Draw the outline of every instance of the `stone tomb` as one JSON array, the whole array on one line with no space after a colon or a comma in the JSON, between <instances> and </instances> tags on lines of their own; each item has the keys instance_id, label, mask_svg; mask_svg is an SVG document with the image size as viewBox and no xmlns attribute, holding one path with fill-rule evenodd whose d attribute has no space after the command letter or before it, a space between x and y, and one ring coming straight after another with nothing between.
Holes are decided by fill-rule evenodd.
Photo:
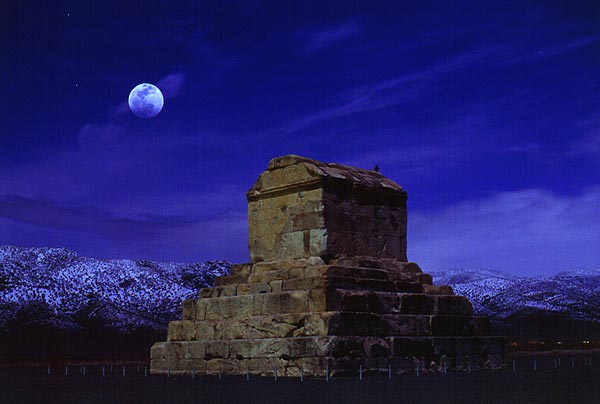
<instances>
[{"instance_id":1,"label":"stone tomb","mask_svg":"<svg viewBox=\"0 0 600 404\"><path fill-rule=\"evenodd\" d=\"M488 317L474 316L470 302L464 297L454 295L450 286L432 285L432 277L406 258L406 192L398 185L377 172L290 155L273 159L247 194L248 204L250 263L233 265L230 275L216 278L214 287L202 289L198 298L184 301L182 320L169 323L167 342L156 343L151 350L151 373L246 374L272 375L275 368L280 376L324 375L327 369L331 374L380 369L412 369L419 364L422 369L444 362L449 368L474 367L504 359L504 337L487 337L489 325Z\"/></svg>"}]
</instances>

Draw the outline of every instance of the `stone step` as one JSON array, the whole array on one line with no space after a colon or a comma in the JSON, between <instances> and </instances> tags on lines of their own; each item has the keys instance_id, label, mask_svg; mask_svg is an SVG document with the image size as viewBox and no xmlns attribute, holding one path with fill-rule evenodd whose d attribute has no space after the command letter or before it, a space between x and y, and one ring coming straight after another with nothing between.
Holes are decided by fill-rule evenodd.
<instances>
[{"instance_id":1,"label":"stone step","mask_svg":"<svg viewBox=\"0 0 600 404\"><path fill-rule=\"evenodd\" d=\"M205 320L191 321L186 320L169 322L168 341L187 341L209 339L227 340L251 338L260 339L276 337L320 336L334 335L343 336L375 336L382 337L394 335L417 336L472 336L485 335L489 328L489 320L485 317L469 316L433 315L378 314L361 312L323 312L319 313L294 313L275 315L262 315L250 316L244 319L221 319L213 318Z\"/></svg>"},{"instance_id":2,"label":"stone step","mask_svg":"<svg viewBox=\"0 0 600 404\"><path fill-rule=\"evenodd\" d=\"M353 256L351 257L341 257L333 259L328 263L331 265L336 265L354 267L361 267L385 269L394 273L421 273L422 271L418 264L411 262L402 262L395 259L361 256Z\"/></svg>"},{"instance_id":3,"label":"stone step","mask_svg":"<svg viewBox=\"0 0 600 404\"><path fill-rule=\"evenodd\" d=\"M387 271L380 269L323 265L319 266L311 266L304 268L295 268L287 270L281 270L253 273L248 277L248 283L267 282L274 280L286 280L296 278L305 278L327 276L334 276L356 278L360 279L364 278L384 280L390 280L390 275Z\"/></svg>"},{"instance_id":4,"label":"stone step","mask_svg":"<svg viewBox=\"0 0 600 404\"><path fill-rule=\"evenodd\" d=\"M486 359L495 358L500 361L505 353L505 337L416 337L392 336L383 338L347 336L322 336L316 337L274 338L260 339L241 339L233 341L212 340L156 343L151 350L151 372L156 373L191 373L193 368L197 374L236 373L271 374L276 367L280 376L298 376L302 367L306 375L322 374L327 367L332 371L357 370L361 364L364 370L385 368L391 363L396 368L414 368L419 361L423 370L433 360L439 364L443 359L453 368L465 363L480 364ZM293 374L287 369L293 366L298 370Z\"/></svg>"},{"instance_id":5,"label":"stone step","mask_svg":"<svg viewBox=\"0 0 600 404\"><path fill-rule=\"evenodd\" d=\"M320 333L318 335L374 336L389 336L393 335L414 336L477 336L486 335L489 331L489 319L485 317L452 315L409 315L361 313L333 312L319 313L323 323L314 320L316 326L312 326ZM323 327L324 331L318 328Z\"/></svg>"},{"instance_id":6,"label":"stone step","mask_svg":"<svg viewBox=\"0 0 600 404\"><path fill-rule=\"evenodd\" d=\"M230 284L208 288L202 288L199 293L199 298L222 297L241 295L252 295L273 292L307 290L330 288L346 289L370 291L382 291L408 293L423 293L425 287L429 287L429 285L414 281L347 277L328 275L298 278L292 278L285 280L273 280L269 282L263 282Z\"/></svg>"},{"instance_id":7,"label":"stone step","mask_svg":"<svg viewBox=\"0 0 600 404\"><path fill-rule=\"evenodd\" d=\"M382 314L464 315L469 316L473 314L473 309L467 298L461 296L447 295L433 295L391 292L370 291L346 289L315 289L265 293L253 295L247 295L207 298L195 300L189 299L183 302L182 319L191 321L202 320L243 319L259 315L276 315L288 313L320 312L329 311L354 312L364 312Z\"/></svg>"},{"instance_id":8,"label":"stone step","mask_svg":"<svg viewBox=\"0 0 600 404\"><path fill-rule=\"evenodd\" d=\"M248 339L241 339L230 341L214 340L192 341L170 341L156 343L151 349L151 359L166 359L175 358L192 359L231 358L244 359L264 357L327 357L336 358L346 356L361 358L365 358L414 355L421 356L436 354L449 355L456 353L501 353L504 349L505 337L487 336L465 337L418 337L392 336L383 338L377 337L335 336L313 336L309 337Z\"/></svg>"},{"instance_id":9,"label":"stone step","mask_svg":"<svg viewBox=\"0 0 600 404\"><path fill-rule=\"evenodd\" d=\"M274 281L286 281L290 279L320 277L324 276L350 278L387 280L394 281L413 282L430 285L432 282L432 277L428 274L420 272L395 272L384 269L331 265L319 265L297 268L293 268L275 269L267 271L251 272L251 270L243 270L238 268L229 275L217 277L213 286L220 287L245 283L253 284L256 283L268 283Z\"/></svg>"},{"instance_id":10,"label":"stone step","mask_svg":"<svg viewBox=\"0 0 600 404\"><path fill-rule=\"evenodd\" d=\"M459 315L474 315L472 306L467 297L451 295L430 295L418 293L414 294L391 292L361 291L342 289L337 289L332 293L327 293L327 310L334 311L367 312L385 314L436 314Z\"/></svg>"}]
</instances>

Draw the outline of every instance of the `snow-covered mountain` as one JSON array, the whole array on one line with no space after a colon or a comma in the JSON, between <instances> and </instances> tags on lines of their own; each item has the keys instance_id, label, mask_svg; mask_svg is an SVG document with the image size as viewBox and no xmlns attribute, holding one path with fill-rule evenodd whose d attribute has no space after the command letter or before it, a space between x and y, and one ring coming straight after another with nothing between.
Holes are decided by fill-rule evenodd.
<instances>
[{"instance_id":1,"label":"snow-covered mountain","mask_svg":"<svg viewBox=\"0 0 600 404\"><path fill-rule=\"evenodd\" d=\"M196 295L199 288L211 285L215 276L228 273L231 264L226 261L211 261L188 264L134 260L102 260L83 257L66 248L33 248L0 246L0 332L28 322L37 324L44 323L67 330L76 331L90 326L108 328L125 332L144 327L163 331L169 321L180 318L181 301ZM475 269L428 270L434 276L434 284L450 284L457 294L467 296L471 301L477 314L490 316L496 322L533 312L561 313L575 320L600 322L600 270L577 270L544 277L520 277L492 270Z\"/></svg>"},{"instance_id":2,"label":"snow-covered mountain","mask_svg":"<svg viewBox=\"0 0 600 404\"><path fill-rule=\"evenodd\" d=\"M434 277L434 284L447 284L452 286L456 294L465 296L469 298L478 314L489 316L497 320L502 320L525 312L540 311L566 314L573 319L600 322L600 270L590 269L581 269L565 272L550 276L530 277L520 277L501 272L482 269L452 269L448 270L427 271Z\"/></svg>"},{"instance_id":3,"label":"snow-covered mountain","mask_svg":"<svg viewBox=\"0 0 600 404\"><path fill-rule=\"evenodd\" d=\"M153 329L165 329L168 321L179 318L181 303L184 299L196 295L199 288L212 284L214 277L228 273L231 264L225 261L211 261L188 264L134 260L105 260L83 257L65 248L30 248L7 246L0 246L0 331L20 326L22 322L46 323L72 332L92 325L127 332L142 327Z\"/></svg>"}]
</instances>

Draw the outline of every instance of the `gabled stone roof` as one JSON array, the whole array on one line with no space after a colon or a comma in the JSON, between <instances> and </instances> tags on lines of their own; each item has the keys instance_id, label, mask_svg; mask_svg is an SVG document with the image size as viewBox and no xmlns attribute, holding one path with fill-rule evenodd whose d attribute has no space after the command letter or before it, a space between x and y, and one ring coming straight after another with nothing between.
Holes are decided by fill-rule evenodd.
<instances>
[{"instance_id":1,"label":"gabled stone roof","mask_svg":"<svg viewBox=\"0 0 600 404\"><path fill-rule=\"evenodd\" d=\"M312 182L322 183L326 182L342 182L351 184L355 187L371 189L385 189L404 193L402 187L393 181L385 177L379 172L333 163L325 163L310 158L294 155L287 155L272 159L269 163L267 169L258 179L247 194L250 198L258 194L276 189ZM292 166L296 166L301 170L294 170Z\"/></svg>"}]
</instances>

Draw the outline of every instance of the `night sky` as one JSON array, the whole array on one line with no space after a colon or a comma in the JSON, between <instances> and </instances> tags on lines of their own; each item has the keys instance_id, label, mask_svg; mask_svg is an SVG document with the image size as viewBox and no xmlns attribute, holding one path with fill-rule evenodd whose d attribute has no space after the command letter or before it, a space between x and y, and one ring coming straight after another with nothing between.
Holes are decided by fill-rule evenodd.
<instances>
[{"instance_id":1,"label":"night sky","mask_svg":"<svg viewBox=\"0 0 600 404\"><path fill-rule=\"evenodd\" d=\"M2 1L0 8L1 73L4 78L0 112L0 244L31 246L64 246L84 255L103 258L139 258L188 262L209 259L248 261L245 193L274 156L294 154L371 169L376 165L408 192L408 255L425 269L482 267L529 275L581 268L600 268L600 2L460 2L282 1L266 2L114 1ZM126 101L133 86L145 82L157 84L165 96L164 108L156 118L140 119L131 113Z\"/></svg>"}]
</instances>

